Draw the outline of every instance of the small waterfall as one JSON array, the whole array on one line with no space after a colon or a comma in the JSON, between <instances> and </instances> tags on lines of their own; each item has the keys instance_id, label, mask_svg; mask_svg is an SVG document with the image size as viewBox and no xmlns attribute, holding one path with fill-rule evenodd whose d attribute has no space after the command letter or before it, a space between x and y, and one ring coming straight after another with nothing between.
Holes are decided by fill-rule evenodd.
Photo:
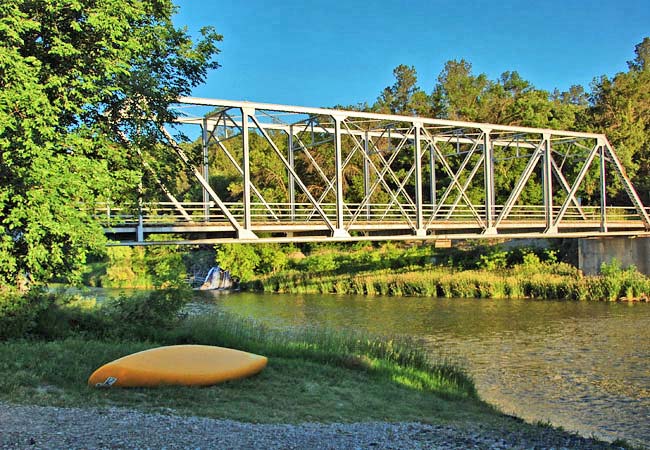
<instances>
[{"instance_id":1,"label":"small waterfall","mask_svg":"<svg viewBox=\"0 0 650 450\"><path fill-rule=\"evenodd\" d=\"M229 271L223 271L220 267L216 266L211 268L208 272L203 283L199 288L199 290L222 290L233 289L235 285Z\"/></svg>"}]
</instances>

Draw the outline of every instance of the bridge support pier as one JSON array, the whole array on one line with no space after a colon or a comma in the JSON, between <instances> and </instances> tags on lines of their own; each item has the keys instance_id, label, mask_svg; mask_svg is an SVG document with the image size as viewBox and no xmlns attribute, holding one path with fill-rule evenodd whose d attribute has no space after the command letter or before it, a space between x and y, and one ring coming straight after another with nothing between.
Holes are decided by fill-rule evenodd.
<instances>
[{"instance_id":1,"label":"bridge support pier","mask_svg":"<svg viewBox=\"0 0 650 450\"><path fill-rule=\"evenodd\" d=\"M627 267L634 264L640 272L650 276L650 237L620 237L604 237L579 239L578 248L578 266L585 274L590 275L599 274L602 263L610 263L614 258L620 262L622 267Z\"/></svg>"}]
</instances>

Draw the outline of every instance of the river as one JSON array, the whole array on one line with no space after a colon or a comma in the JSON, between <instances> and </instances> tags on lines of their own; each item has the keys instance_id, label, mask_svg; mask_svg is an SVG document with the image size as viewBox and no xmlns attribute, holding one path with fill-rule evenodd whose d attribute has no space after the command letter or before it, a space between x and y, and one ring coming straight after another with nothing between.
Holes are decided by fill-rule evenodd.
<instances>
[{"instance_id":1,"label":"river","mask_svg":"<svg viewBox=\"0 0 650 450\"><path fill-rule=\"evenodd\" d=\"M622 438L636 444L650 445L650 308L650 304L508 300L399 298L348 296L277 295L267 294L235 293L215 296L213 301L217 308L240 315L254 318L273 326L315 325L339 328L364 329L374 333L408 335L418 340L434 358L445 358L463 366L473 376L481 397L506 412L531 422L544 421L587 436L592 435L609 440Z\"/></svg>"}]
</instances>

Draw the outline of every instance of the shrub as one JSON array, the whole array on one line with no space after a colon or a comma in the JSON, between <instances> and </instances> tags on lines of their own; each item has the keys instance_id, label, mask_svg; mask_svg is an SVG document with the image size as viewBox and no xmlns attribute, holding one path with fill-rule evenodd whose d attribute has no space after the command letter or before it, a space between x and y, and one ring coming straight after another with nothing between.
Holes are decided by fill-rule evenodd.
<instances>
[{"instance_id":1,"label":"shrub","mask_svg":"<svg viewBox=\"0 0 650 450\"><path fill-rule=\"evenodd\" d=\"M158 335L163 331L169 329L179 321L180 317L179 313L181 309L191 298L191 290L172 288L153 291L143 295L131 296L122 295L109 301L100 310L110 323L111 333L121 336L134 336L140 338L150 338Z\"/></svg>"},{"instance_id":2,"label":"shrub","mask_svg":"<svg viewBox=\"0 0 650 450\"><path fill-rule=\"evenodd\" d=\"M144 288L153 286L152 280L147 274L147 267L145 259L145 249L141 247L136 247L116 246L107 248L108 262L105 275L101 279L102 286L107 287L139 287Z\"/></svg>"},{"instance_id":3,"label":"shrub","mask_svg":"<svg viewBox=\"0 0 650 450\"><path fill-rule=\"evenodd\" d=\"M287 267L289 259L287 255L278 244L260 244L255 247L259 257L259 262L256 268L256 273L262 274L275 273L281 271Z\"/></svg>"},{"instance_id":4,"label":"shrub","mask_svg":"<svg viewBox=\"0 0 650 450\"><path fill-rule=\"evenodd\" d=\"M40 289L33 289L27 293L22 293L11 291L0 292L0 340L5 340L11 338L20 338L32 332L36 329L39 318L51 305L54 301L54 297L46 294Z\"/></svg>"},{"instance_id":5,"label":"shrub","mask_svg":"<svg viewBox=\"0 0 650 450\"><path fill-rule=\"evenodd\" d=\"M601 299L613 301L621 298L636 299L642 297L647 297L650 292L650 279L639 273L634 264L623 270L620 262L615 258L608 264L604 262L601 266L601 275L598 281L599 294Z\"/></svg>"},{"instance_id":6,"label":"shrub","mask_svg":"<svg viewBox=\"0 0 650 450\"><path fill-rule=\"evenodd\" d=\"M245 244L221 244L215 246L216 254L215 258L218 265L225 270L229 270L232 274L237 276L243 281L247 281L253 279L255 275L255 269L259 264L260 260L259 256L256 252L254 246Z\"/></svg>"},{"instance_id":7,"label":"shrub","mask_svg":"<svg viewBox=\"0 0 650 450\"><path fill-rule=\"evenodd\" d=\"M97 307L96 300L81 297L76 295L72 296L61 294L48 294L53 300L47 309L42 312L37 318L36 325L31 334L47 339L61 339L77 335L101 337L109 334L111 327L101 309Z\"/></svg>"},{"instance_id":8,"label":"shrub","mask_svg":"<svg viewBox=\"0 0 650 450\"><path fill-rule=\"evenodd\" d=\"M497 250L492 250L486 254L481 254L477 263L477 267L490 271L506 268L507 264L507 260L508 252L496 249Z\"/></svg>"}]
</instances>

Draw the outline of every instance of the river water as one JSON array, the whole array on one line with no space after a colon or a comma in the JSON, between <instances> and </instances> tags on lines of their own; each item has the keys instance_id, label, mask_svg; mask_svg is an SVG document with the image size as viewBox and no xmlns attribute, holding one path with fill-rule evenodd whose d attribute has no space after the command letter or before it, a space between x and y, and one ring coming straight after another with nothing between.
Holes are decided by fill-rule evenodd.
<instances>
[{"instance_id":1,"label":"river water","mask_svg":"<svg viewBox=\"0 0 650 450\"><path fill-rule=\"evenodd\" d=\"M445 358L461 365L473 376L481 397L504 411L532 422L544 421L587 436L592 435L609 440L623 438L637 444L650 445L650 304L634 304L516 300L443 299L342 296L281 295L236 293L215 296L213 301L219 309L254 318L273 326L315 325L339 328L365 329L373 333L410 336L418 340L434 358Z\"/></svg>"}]
</instances>

